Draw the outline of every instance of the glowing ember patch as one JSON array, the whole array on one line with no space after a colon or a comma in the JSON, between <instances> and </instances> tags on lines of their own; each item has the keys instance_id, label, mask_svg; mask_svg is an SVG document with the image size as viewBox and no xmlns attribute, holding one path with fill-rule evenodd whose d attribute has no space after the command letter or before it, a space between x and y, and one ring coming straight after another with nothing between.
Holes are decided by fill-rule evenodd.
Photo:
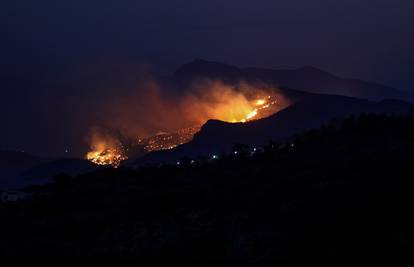
<instances>
[{"instance_id":1,"label":"glowing ember patch","mask_svg":"<svg viewBox=\"0 0 414 267\"><path fill-rule=\"evenodd\" d=\"M110 165L117 169L120 166L121 162L128 158L122 145L121 142L114 138L104 134L99 134L95 133L91 138L91 150L86 154L85 158L95 164L100 165Z\"/></svg>"},{"instance_id":2,"label":"glowing ember patch","mask_svg":"<svg viewBox=\"0 0 414 267\"><path fill-rule=\"evenodd\" d=\"M250 106L246 107L246 110L248 110L247 115L239 121L235 121L233 120L229 122L240 122L244 123L253 120L263 118L275 112L270 109L273 105L277 104L277 100L272 98L271 96L268 96L267 99L259 99L254 102L255 103Z\"/></svg>"},{"instance_id":3,"label":"glowing ember patch","mask_svg":"<svg viewBox=\"0 0 414 267\"><path fill-rule=\"evenodd\" d=\"M87 153L86 158L88 160L98 165L111 165L115 168L119 167L122 161L126 160L127 158L123 153L122 151L110 149L106 149L108 150L100 151L92 151Z\"/></svg>"},{"instance_id":4,"label":"glowing ember patch","mask_svg":"<svg viewBox=\"0 0 414 267\"><path fill-rule=\"evenodd\" d=\"M256 116L257 114L257 109L254 110L246 116L246 120L250 120Z\"/></svg>"},{"instance_id":5,"label":"glowing ember patch","mask_svg":"<svg viewBox=\"0 0 414 267\"><path fill-rule=\"evenodd\" d=\"M193 138L194 134L200 130L200 127L188 127L173 133L164 133L156 135L157 136L146 138L148 139L141 140L141 144L144 144L144 149L149 152L163 150L167 150L172 149L182 144L189 142Z\"/></svg>"},{"instance_id":6,"label":"glowing ember patch","mask_svg":"<svg viewBox=\"0 0 414 267\"><path fill-rule=\"evenodd\" d=\"M265 104L266 102L266 100L262 99L260 99L256 101L256 105L259 106L261 106Z\"/></svg>"}]
</instances>

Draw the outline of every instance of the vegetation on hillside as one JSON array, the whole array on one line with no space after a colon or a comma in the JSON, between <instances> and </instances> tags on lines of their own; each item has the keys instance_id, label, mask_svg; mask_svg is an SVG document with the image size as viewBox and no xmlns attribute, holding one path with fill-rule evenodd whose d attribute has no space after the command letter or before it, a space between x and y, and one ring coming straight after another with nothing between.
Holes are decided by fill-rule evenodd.
<instances>
[{"instance_id":1,"label":"vegetation on hillside","mask_svg":"<svg viewBox=\"0 0 414 267\"><path fill-rule=\"evenodd\" d=\"M53 185L33 188L49 194L26 201L0 205L0 237L0 255L14 255L111 256L172 259L179 258L201 261L229 260L234 262L257 263L303 258L352 257L385 257L408 256L413 253L414 235L411 211L414 201L414 182L412 176L414 148L414 120L411 116L393 117L382 115L362 115L333 122L319 129L306 132L285 144L269 143L261 149L238 144L231 155L218 155L218 159L181 159L179 165L148 166L136 170L124 169L107 169L76 177L59 176Z\"/></svg>"}]
</instances>

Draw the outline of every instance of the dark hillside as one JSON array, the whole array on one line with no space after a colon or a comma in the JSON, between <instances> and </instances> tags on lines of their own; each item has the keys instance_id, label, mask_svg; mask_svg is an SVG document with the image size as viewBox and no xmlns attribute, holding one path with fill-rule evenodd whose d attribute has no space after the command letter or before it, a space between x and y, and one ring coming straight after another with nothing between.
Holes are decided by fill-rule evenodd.
<instances>
[{"instance_id":1,"label":"dark hillside","mask_svg":"<svg viewBox=\"0 0 414 267\"><path fill-rule=\"evenodd\" d=\"M34 189L49 192L48 196L14 204L0 205L1 220L0 225L0 255L116 256L152 259L161 257L165 260L180 258L204 262L221 260L258 265L264 263L316 258L323 259L390 258L412 257L414 241L414 222L410 212L414 203L414 183L412 176L414 145L414 119L407 116L364 115L334 122L321 128L298 135L293 143L283 144L269 143L261 153L241 145L236 148L239 153L225 156L213 161L192 163L184 160L180 166L147 167L136 170L101 170L94 173L75 177L58 177L54 185Z\"/></svg>"}]
</instances>

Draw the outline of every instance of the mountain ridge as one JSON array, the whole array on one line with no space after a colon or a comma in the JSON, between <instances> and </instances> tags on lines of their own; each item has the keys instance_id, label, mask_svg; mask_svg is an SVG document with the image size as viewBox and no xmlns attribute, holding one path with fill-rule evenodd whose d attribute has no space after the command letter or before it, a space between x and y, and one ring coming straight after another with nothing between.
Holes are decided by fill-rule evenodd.
<instances>
[{"instance_id":1,"label":"mountain ridge","mask_svg":"<svg viewBox=\"0 0 414 267\"><path fill-rule=\"evenodd\" d=\"M344 96L328 95L316 95L305 100L296 103L266 118L246 123L231 123L215 120L210 120L204 124L199 132L195 134L193 140L187 143L170 150L154 152L136 160L134 164L140 165L150 163L170 163L178 160L182 157L189 157L210 156L214 154L229 153L232 148L235 144L244 144L256 146L264 146L270 141L283 142L304 131L316 128L335 119L339 119L346 118L353 115L357 116L364 113L373 114L403 115L412 111L414 107L411 103L395 100L384 100L380 102L371 101Z\"/></svg>"},{"instance_id":2,"label":"mountain ridge","mask_svg":"<svg viewBox=\"0 0 414 267\"><path fill-rule=\"evenodd\" d=\"M187 85L200 79L218 79L227 83L236 83L241 81L256 82L260 81L278 87L293 88L299 91L322 94L330 94L341 95L374 100L382 100L388 98L393 98L413 102L414 100L414 94L409 92L402 91L392 87L379 84L374 82L370 82L359 79L343 78L312 66L305 66L295 69L275 69L253 67L241 68L228 64L200 59L196 59L179 67L173 74L173 78L179 85Z\"/></svg>"}]
</instances>

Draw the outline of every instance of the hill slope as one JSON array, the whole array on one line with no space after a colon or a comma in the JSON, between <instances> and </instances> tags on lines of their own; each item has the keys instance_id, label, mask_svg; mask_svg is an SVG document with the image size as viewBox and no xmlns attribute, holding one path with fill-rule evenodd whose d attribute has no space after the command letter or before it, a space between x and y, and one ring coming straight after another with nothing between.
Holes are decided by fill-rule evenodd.
<instances>
[{"instance_id":1,"label":"hill slope","mask_svg":"<svg viewBox=\"0 0 414 267\"><path fill-rule=\"evenodd\" d=\"M0 256L60 256L64 257L83 256L130 257L142 260L166 260L170 263L175 259L202 262L220 261L237 265L267 266L268 262L294 261L300 259L336 260L365 258L370 260L378 258L400 259L406 257L411 263L414 238L412 208L414 201L414 183L411 177L414 148L414 120L409 117L364 116L338 122L336 127L326 127L306 133L295 139L295 148L269 149L250 157L227 157L210 164L152 167L135 170L105 170L77 177L68 177L39 191L50 193L39 199L7 205L0 204L0 212L5 219L0 220Z\"/></svg>"},{"instance_id":2,"label":"hill slope","mask_svg":"<svg viewBox=\"0 0 414 267\"><path fill-rule=\"evenodd\" d=\"M275 141L283 141L306 130L317 128L333 119L346 117L363 113L392 114L405 114L413 108L413 105L405 102L387 100L379 102L374 102L342 96L314 95L287 108L267 118L247 123L229 123L211 120L206 123L202 128L200 132L195 135L193 140L188 143L168 151L161 151L149 154L141 159L137 160L135 164L167 162L173 162L185 156L196 157L201 155L208 156L225 152L229 152L233 145L237 143L261 146L267 144L270 140Z\"/></svg>"}]
</instances>

